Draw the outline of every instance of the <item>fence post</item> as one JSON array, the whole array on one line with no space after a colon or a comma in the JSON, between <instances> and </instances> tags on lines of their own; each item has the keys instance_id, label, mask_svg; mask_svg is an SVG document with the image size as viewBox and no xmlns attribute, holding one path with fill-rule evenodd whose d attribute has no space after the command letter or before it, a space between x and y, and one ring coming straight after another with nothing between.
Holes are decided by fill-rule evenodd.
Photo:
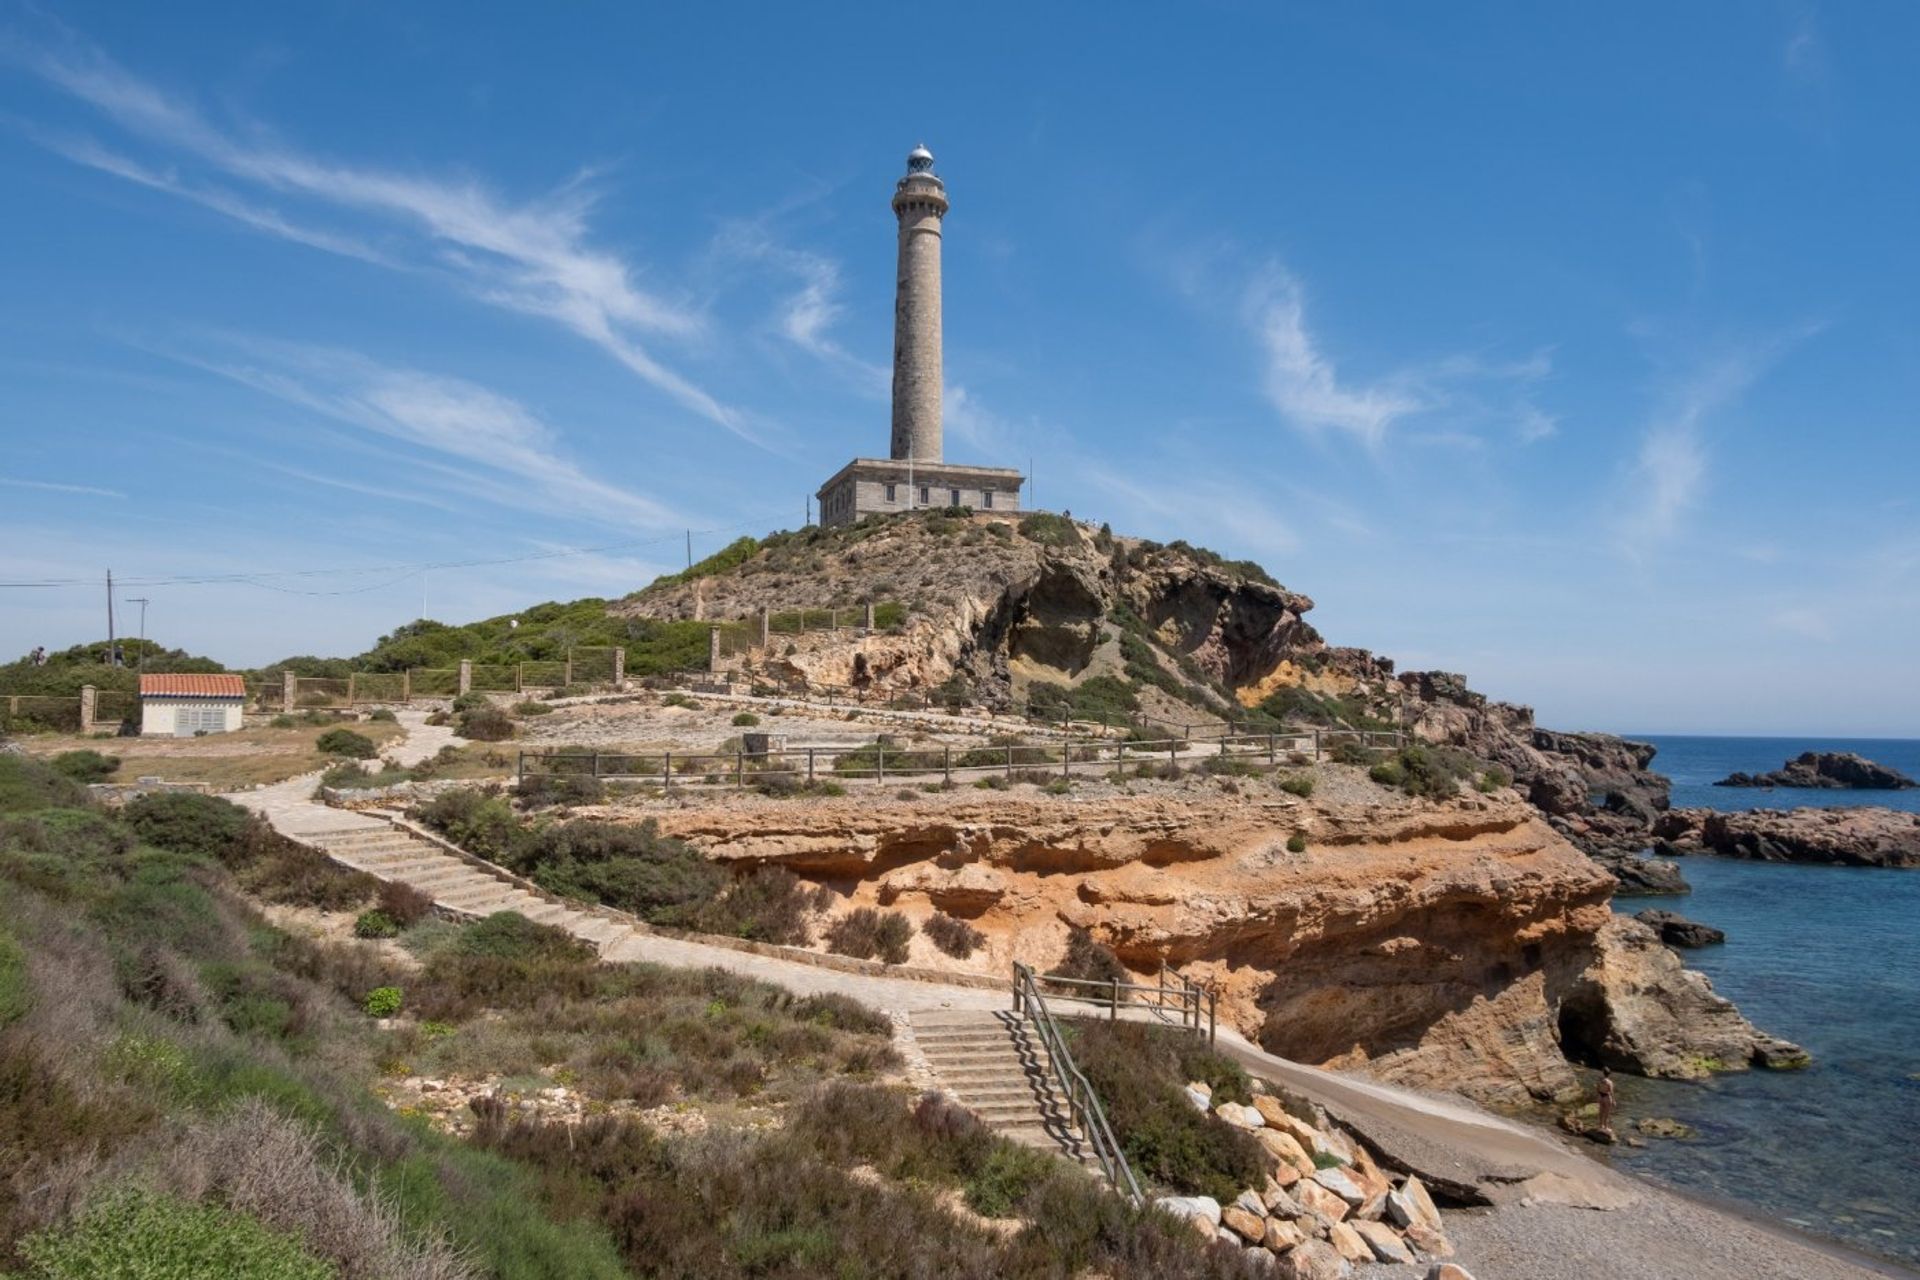
<instances>
[{"instance_id":1,"label":"fence post","mask_svg":"<svg viewBox=\"0 0 1920 1280\"><path fill-rule=\"evenodd\" d=\"M571 686L574 681L574 665L573 650L571 646L567 651L563 671L563 685Z\"/></svg>"},{"instance_id":2,"label":"fence post","mask_svg":"<svg viewBox=\"0 0 1920 1280\"><path fill-rule=\"evenodd\" d=\"M736 787L744 787L744 749L736 749Z\"/></svg>"},{"instance_id":3,"label":"fence post","mask_svg":"<svg viewBox=\"0 0 1920 1280\"><path fill-rule=\"evenodd\" d=\"M613 651L613 682L616 688L624 687L625 681L625 652L624 647L615 647Z\"/></svg>"},{"instance_id":4,"label":"fence post","mask_svg":"<svg viewBox=\"0 0 1920 1280\"><path fill-rule=\"evenodd\" d=\"M1210 1047L1215 1043L1217 1027L1217 990L1210 986L1207 991L1208 1013L1208 1043Z\"/></svg>"},{"instance_id":5,"label":"fence post","mask_svg":"<svg viewBox=\"0 0 1920 1280\"><path fill-rule=\"evenodd\" d=\"M807 781L810 788L815 780L815 749L810 747L807 751Z\"/></svg>"},{"instance_id":6,"label":"fence post","mask_svg":"<svg viewBox=\"0 0 1920 1280\"><path fill-rule=\"evenodd\" d=\"M292 670L283 671L283 712L289 714L295 710L297 699L297 685L298 677Z\"/></svg>"},{"instance_id":7,"label":"fence post","mask_svg":"<svg viewBox=\"0 0 1920 1280\"><path fill-rule=\"evenodd\" d=\"M884 747L876 746L876 782L884 783Z\"/></svg>"},{"instance_id":8,"label":"fence post","mask_svg":"<svg viewBox=\"0 0 1920 1280\"><path fill-rule=\"evenodd\" d=\"M719 671L720 661L720 629L716 626L709 629L708 663L707 669L710 674Z\"/></svg>"},{"instance_id":9,"label":"fence post","mask_svg":"<svg viewBox=\"0 0 1920 1280\"><path fill-rule=\"evenodd\" d=\"M97 703L97 688L89 683L81 688L79 699L79 733L84 736L94 732Z\"/></svg>"},{"instance_id":10,"label":"fence post","mask_svg":"<svg viewBox=\"0 0 1920 1280\"><path fill-rule=\"evenodd\" d=\"M473 664L471 659L461 659L459 665L457 693L463 695L470 692L472 683L472 670Z\"/></svg>"},{"instance_id":11,"label":"fence post","mask_svg":"<svg viewBox=\"0 0 1920 1280\"><path fill-rule=\"evenodd\" d=\"M1119 980L1116 978L1111 980L1110 1007L1110 1022L1117 1022L1117 1011L1120 998L1119 991Z\"/></svg>"},{"instance_id":12,"label":"fence post","mask_svg":"<svg viewBox=\"0 0 1920 1280\"><path fill-rule=\"evenodd\" d=\"M1314 758L1316 763L1320 762L1322 758L1322 731L1318 728L1313 729L1313 744Z\"/></svg>"},{"instance_id":13,"label":"fence post","mask_svg":"<svg viewBox=\"0 0 1920 1280\"><path fill-rule=\"evenodd\" d=\"M1007 750L1006 779L1010 782L1013 776L1014 747L1009 743Z\"/></svg>"},{"instance_id":14,"label":"fence post","mask_svg":"<svg viewBox=\"0 0 1920 1280\"><path fill-rule=\"evenodd\" d=\"M663 766L664 786L670 790L672 786L673 775L671 761L671 751L666 751L663 756Z\"/></svg>"},{"instance_id":15,"label":"fence post","mask_svg":"<svg viewBox=\"0 0 1920 1280\"><path fill-rule=\"evenodd\" d=\"M876 628L876 615L874 603L870 601L865 603L864 610L864 630L868 633L872 633Z\"/></svg>"},{"instance_id":16,"label":"fence post","mask_svg":"<svg viewBox=\"0 0 1920 1280\"><path fill-rule=\"evenodd\" d=\"M524 663L515 663L515 688L516 692L524 692Z\"/></svg>"},{"instance_id":17,"label":"fence post","mask_svg":"<svg viewBox=\"0 0 1920 1280\"><path fill-rule=\"evenodd\" d=\"M1270 766L1277 764L1277 745L1275 735L1271 732L1268 733L1268 746L1269 762Z\"/></svg>"},{"instance_id":18,"label":"fence post","mask_svg":"<svg viewBox=\"0 0 1920 1280\"><path fill-rule=\"evenodd\" d=\"M770 607L764 606L760 609L758 633L759 637L759 648L766 651L770 646Z\"/></svg>"},{"instance_id":19,"label":"fence post","mask_svg":"<svg viewBox=\"0 0 1920 1280\"><path fill-rule=\"evenodd\" d=\"M1069 736L1063 748L1063 778L1070 777L1073 746L1073 740Z\"/></svg>"},{"instance_id":20,"label":"fence post","mask_svg":"<svg viewBox=\"0 0 1920 1280\"><path fill-rule=\"evenodd\" d=\"M591 770L593 778L597 781L600 776L600 753L596 750L591 753Z\"/></svg>"},{"instance_id":21,"label":"fence post","mask_svg":"<svg viewBox=\"0 0 1920 1280\"><path fill-rule=\"evenodd\" d=\"M517 757L516 762L516 785L520 784L524 782L525 772L525 758L526 754L523 750L516 753Z\"/></svg>"},{"instance_id":22,"label":"fence post","mask_svg":"<svg viewBox=\"0 0 1920 1280\"><path fill-rule=\"evenodd\" d=\"M348 679L347 702L350 707L356 703L357 697L357 673L350 672Z\"/></svg>"},{"instance_id":23,"label":"fence post","mask_svg":"<svg viewBox=\"0 0 1920 1280\"><path fill-rule=\"evenodd\" d=\"M411 697L411 669L402 672L403 677L402 698L403 703L410 703Z\"/></svg>"},{"instance_id":24,"label":"fence post","mask_svg":"<svg viewBox=\"0 0 1920 1280\"><path fill-rule=\"evenodd\" d=\"M943 772L944 784L950 787L952 782L951 745L943 745Z\"/></svg>"}]
</instances>

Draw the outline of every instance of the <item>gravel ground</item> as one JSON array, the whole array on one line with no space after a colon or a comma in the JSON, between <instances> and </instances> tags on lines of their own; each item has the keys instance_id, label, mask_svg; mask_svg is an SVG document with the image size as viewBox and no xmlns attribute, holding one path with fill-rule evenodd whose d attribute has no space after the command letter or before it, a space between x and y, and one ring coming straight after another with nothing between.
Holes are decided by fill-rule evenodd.
<instances>
[{"instance_id":1,"label":"gravel ground","mask_svg":"<svg viewBox=\"0 0 1920 1280\"><path fill-rule=\"evenodd\" d=\"M1761 1223L1643 1184L1644 1199L1629 1208L1603 1212L1553 1205L1508 1206L1495 1209L1446 1212L1446 1225L1459 1253L1457 1260L1479 1280L1868 1280L1873 1277L1913 1278L1915 1273L1803 1237L1790 1236ZM1420 1273L1402 1268L1369 1271L1369 1277Z\"/></svg>"}]
</instances>

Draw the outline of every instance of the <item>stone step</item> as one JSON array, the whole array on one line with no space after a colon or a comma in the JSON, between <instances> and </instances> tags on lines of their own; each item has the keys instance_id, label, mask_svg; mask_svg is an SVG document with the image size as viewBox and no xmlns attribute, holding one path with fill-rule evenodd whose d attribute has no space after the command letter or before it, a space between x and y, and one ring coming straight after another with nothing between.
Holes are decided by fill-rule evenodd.
<instances>
[{"instance_id":1,"label":"stone step","mask_svg":"<svg viewBox=\"0 0 1920 1280\"><path fill-rule=\"evenodd\" d=\"M452 855L431 845L416 841L397 842L346 846L334 845L329 847L329 852L352 857L359 860L383 863L429 857L456 860Z\"/></svg>"},{"instance_id":2,"label":"stone step","mask_svg":"<svg viewBox=\"0 0 1920 1280\"><path fill-rule=\"evenodd\" d=\"M472 910L486 906L489 911L515 909L522 903L529 905L538 901L509 884L481 879L470 883L466 882L423 890L440 902Z\"/></svg>"},{"instance_id":3,"label":"stone step","mask_svg":"<svg viewBox=\"0 0 1920 1280\"><path fill-rule=\"evenodd\" d=\"M441 856L417 855L384 862L377 860L350 856L348 860L373 874L388 878L415 883L447 877L455 873L485 874L463 862Z\"/></svg>"}]
</instances>

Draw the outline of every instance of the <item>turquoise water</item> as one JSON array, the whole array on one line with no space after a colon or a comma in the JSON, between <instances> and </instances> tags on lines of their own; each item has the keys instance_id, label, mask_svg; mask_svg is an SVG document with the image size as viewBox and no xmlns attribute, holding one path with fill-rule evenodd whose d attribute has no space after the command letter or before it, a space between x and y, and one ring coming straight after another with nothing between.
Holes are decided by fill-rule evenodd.
<instances>
[{"instance_id":1,"label":"turquoise water","mask_svg":"<svg viewBox=\"0 0 1920 1280\"><path fill-rule=\"evenodd\" d=\"M1906 1262L1920 1262L1920 1227L1916 1227L1911 1191L1920 1180L1920 871L1766 864L1690 856L1679 865L1695 891L1685 899L1616 899L1622 912L1663 905L1728 931L1727 945L1681 953L1689 966L1701 970L1759 1026L1808 1047L1816 1064L1802 1073L1747 1072L1697 1084L1633 1080L1621 1082L1624 1114L1674 1116L1701 1131L1695 1140L1649 1140L1644 1149L1619 1151L1621 1163L1685 1188L1741 1201L1766 1214ZM1674 804L1727 809L1845 803L1884 804L1920 812L1920 792L1747 791L1709 785L1732 770L1770 770L1803 749L1853 750L1920 778L1920 741L1648 737L1662 749L1652 766L1674 779Z\"/></svg>"}]
</instances>

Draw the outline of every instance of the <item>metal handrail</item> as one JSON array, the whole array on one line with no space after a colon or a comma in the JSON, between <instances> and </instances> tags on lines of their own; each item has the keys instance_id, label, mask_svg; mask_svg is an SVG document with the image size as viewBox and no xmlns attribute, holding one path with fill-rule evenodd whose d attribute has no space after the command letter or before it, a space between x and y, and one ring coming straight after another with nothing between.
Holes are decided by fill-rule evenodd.
<instances>
[{"instance_id":1,"label":"metal handrail","mask_svg":"<svg viewBox=\"0 0 1920 1280\"><path fill-rule=\"evenodd\" d=\"M1114 1136L1094 1088L1073 1062L1072 1056L1038 986L1032 968L1016 961L1013 966L1015 1011L1033 1023L1048 1053L1057 1081L1067 1099L1070 1116L1087 1137L1109 1183L1136 1206L1145 1206L1145 1196Z\"/></svg>"}]
</instances>

